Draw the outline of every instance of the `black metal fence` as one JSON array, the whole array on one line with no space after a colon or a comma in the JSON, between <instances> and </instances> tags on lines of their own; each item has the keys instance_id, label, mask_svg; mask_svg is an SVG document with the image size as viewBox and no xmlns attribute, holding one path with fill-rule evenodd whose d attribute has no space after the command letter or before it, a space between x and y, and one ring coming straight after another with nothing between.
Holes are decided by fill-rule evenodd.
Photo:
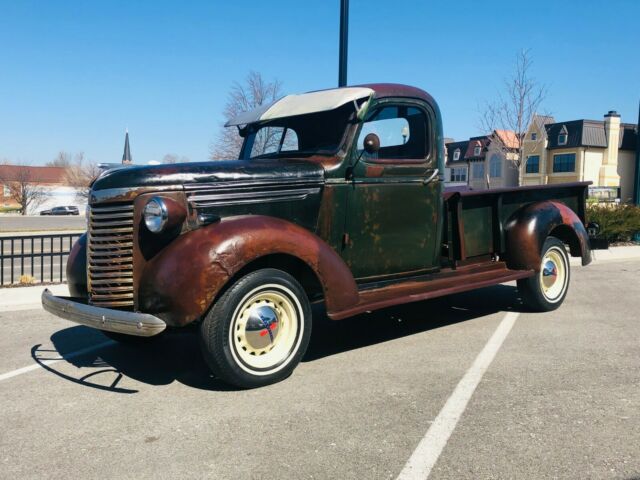
<instances>
[{"instance_id":1,"label":"black metal fence","mask_svg":"<svg viewBox=\"0 0 640 480\"><path fill-rule=\"evenodd\" d=\"M64 234L13 236L0 237L0 286L6 286L14 284L34 284L52 282L66 282L66 261L71 250L73 243L80 237L81 233Z\"/></svg>"}]
</instances>

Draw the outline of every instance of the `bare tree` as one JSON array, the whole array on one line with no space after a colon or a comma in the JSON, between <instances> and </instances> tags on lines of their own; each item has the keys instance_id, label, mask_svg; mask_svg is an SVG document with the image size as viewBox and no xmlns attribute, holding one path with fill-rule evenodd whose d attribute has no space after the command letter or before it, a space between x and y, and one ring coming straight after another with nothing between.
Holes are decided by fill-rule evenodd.
<instances>
[{"instance_id":1,"label":"bare tree","mask_svg":"<svg viewBox=\"0 0 640 480\"><path fill-rule=\"evenodd\" d=\"M60 151L53 160L46 163L45 166L61 167L66 168L70 167L72 163L72 155L69 153L64 151Z\"/></svg>"},{"instance_id":2,"label":"bare tree","mask_svg":"<svg viewBox=\"0 0 640 480\"><path fill-rule=\"evenodd\" d=\"M183 163L187 163L191 161L190 160L189 158L185 156L180 156L176 154L165 154L162 160L162 163L167 164Z\"/></svg>"},{"instance_id":3,"label":"bare tree","mask_svg":"<svg viewBox=\"0 0 640 480\"><path fill-rule=\"evenodd\" d=\"M251 110L263 105L272 103L282 96L282 83L276 79L270 82L265 81L260 73L251 70L243 83L234 83L229 93L223 114L227 121L243 112ZM217 139L211 147L210 158L214 160L238 158L243 139L239 136L236 128L222 126ZM262 150L276 141L276 133L270 129L263 129L255 142L256 148Z\"/></svg>"},{"instance_id":4,"label":"bare tree","mask_svg":"<svg viewBox=\"0 0 640 480\"><path fill-rule=\"evenodd\" d=\"M505 157L514 163L519 171L525 164L523 148L523 142L529 125L535 114L539 112L547 94L547 87L536 80L531 74L532 60L530 50L522 50L516 56L513 73L505 79L503 90L498 93L497 99L493 102L487 102L480 110L479 127L484 132L489 132L497 139ZM505 134L495 135L496 130L506 132Z\"/></svg>"},{"instance_id":5,"label":"bare tree","mask_svg":"<svg viewBox=\"0 0 640 480\"><path fill-rule=\"evenodd\" d=\"M7 188L10 198L14 201L19 204L21 215L26 215L30 210L34 210L46 200L46 192L41 186L35 170L27 164L22 163L18 163L13 165L6 165L5 168L0 168L0 184L2 184Z\"/></svg>"},{"instance_id":6,"label":"bare tree","mask_svg":"<svg viewBox=\"0 0 640 480\"><path fill-rule=\"evenodd\" d=\"M89 195L90 187L93 181L100 173L100 168L96 163L86 160L84 153L82 152L76 154L74 160L67 168L65 178L67 184L75 189L77 199L81 201L86 201Z\"/></svg>"}]
</instances>

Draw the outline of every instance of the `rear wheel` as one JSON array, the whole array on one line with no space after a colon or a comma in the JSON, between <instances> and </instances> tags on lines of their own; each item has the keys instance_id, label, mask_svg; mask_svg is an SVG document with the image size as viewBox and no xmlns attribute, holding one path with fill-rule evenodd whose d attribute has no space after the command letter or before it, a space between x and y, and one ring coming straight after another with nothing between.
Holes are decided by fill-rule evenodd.
<instances>
[{"instance_id":1,"label":"rear wheel","mask_svg":"<svg viewBox=\"0 0 640 480\"><path fill-rule=\"evenodd\" d=\"M526 305L534 311L549 311L557 309L563 302L567 294L570 278L570 271L569 258L564 244L558 239L554 237L548 237L543 245L540 272L533 276L518 281L518 288Z\"/></svg>"},{"instance_id":2,"label":"rear wheel","mask_svg":"<svg viewBox=\"0 0 640 480\"><path fill-rule=\"evenodd\" d=\"M216 302L206 316L201 326L201 342L204 358L214 374L226 382L241 388L252 388L274 383L288 377L299 363L307 348L311 332L311 308L306 294L296 279L284 271L273 269L263 269L247 274L231 286Z\"/></svg>"}]
</instances>

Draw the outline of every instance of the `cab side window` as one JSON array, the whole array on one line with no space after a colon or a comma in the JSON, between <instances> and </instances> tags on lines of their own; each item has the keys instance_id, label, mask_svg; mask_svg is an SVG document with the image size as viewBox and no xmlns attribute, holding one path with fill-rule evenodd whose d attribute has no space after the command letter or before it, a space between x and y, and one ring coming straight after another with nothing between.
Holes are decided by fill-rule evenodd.
<instances>
[{"instance_id":1,"label":"cab side window","mask_svg":"<svg viewBox=\"0 0 640 480\"><path fill-rule=\"evenodd\" d=\"M380 150L375 154L369 155L365 152L365 157L372 160L380 159L423 160L428 156L429 149L427 132L428 132L427 118L424 112L418 108L401 105L397 106L386 106L376 110L368 117L362 127L357 143L359 152L364 149L363 144L365 136L370 133L374 133L380 138Z\"/></svg>"}]
</instances>

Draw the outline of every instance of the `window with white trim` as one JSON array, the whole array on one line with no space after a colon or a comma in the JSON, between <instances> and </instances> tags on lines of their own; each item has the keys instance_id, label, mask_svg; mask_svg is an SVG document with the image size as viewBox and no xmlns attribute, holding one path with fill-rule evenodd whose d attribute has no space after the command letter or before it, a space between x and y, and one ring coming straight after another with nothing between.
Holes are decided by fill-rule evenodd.
<instances>
[{"instance_id":1,"label":"window with white trim","mask_svg":"<svg viewBox=\"0 0 640 480\"><path fill-rule=\"evenodd\" d=\"M481 153L481 148L480 146L476 146L474 149L474 156L479 156Z\"/></svg>"},{"instance_id":2,"label":"window with white trim","mask_svg":"<svg viewBox=\"0 0 640 480\"><path fill-rule=\"evenodd\" d=\"M537 140L537 134L538 133L534 132L532 133L531 134L531 140L533 141Z\"/></svg>"},{"instance_id":3,"label":"window with white trim","mask_svg":"<svg viewBox=\"0 0 640 480\"><path fill-rule=\"evenodd\" d=\"M466 182L467 180L467 169L463 167L459 167L461 168L452 168L451 171L451 182Z\"/></svg>"},{"instance_id":4,"label":"window with white trim","mask_svg":"<svg viewBox=\"0 0 640 480\"><path fill-rule=\"evenodd\" d=\"M456 149L454 152L453 159L453 161L455 161L459 160L460 156L460 149Z\"/></svg>"},{"instance_id":5,"label":"window with white trim","mask_svg":"<svg viewBox=\"0 0 640 480\"><path fill-rule=\"evenodd\" d=\"M559 131L557 142L558 140L558 145L566 145L568 140L568 132L566 128L566 126L563 126L560 132Z\"/></svg>"},{"instance_id":6,"label":"window with white trim","mask_svg":"<svg viewBox=\"0 0 640 480\"><path fill-rule=\"evenodd\" d=\"M8 185L3 185L3 196L6 197L10 197L10 190Z\"/></svg>"}]
</instances>

